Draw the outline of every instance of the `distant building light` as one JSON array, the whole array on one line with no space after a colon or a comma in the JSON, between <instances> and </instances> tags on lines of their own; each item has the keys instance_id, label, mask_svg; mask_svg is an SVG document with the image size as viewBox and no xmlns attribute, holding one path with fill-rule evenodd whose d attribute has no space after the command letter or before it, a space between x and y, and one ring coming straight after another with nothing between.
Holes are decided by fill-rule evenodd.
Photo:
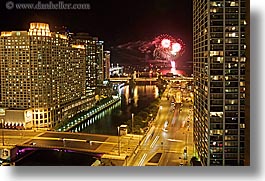
<instances>
[{"instance_id":1,"label":"distant building light","mask_svg":"<svg viewBox=\"0 0 265 181\"><path fill-rule=\"evenodd\" d=\"M13 35L12 34L12 32L1 32L1 36L5 37Z\"/></svg>"},{"instance_id":2,"label":"distant building light","mask_svg":"<svg viewBox=\"0 0 265 181\"><path fill-rule=\"evenodd\" d=\"M85 46L83 45L72 45L72 48L85 49Z\"/></svg>"},{"instance_id":3,"label":"distant building light","mask_svg":"<svg viewBox=\"0 0 265 181\"><path fill-rule=\"evenodd\" d=\"M62 40L63 39L67 40L68 39L66 35L59 34L59 36Z\"/></svg>"}]
</instances>

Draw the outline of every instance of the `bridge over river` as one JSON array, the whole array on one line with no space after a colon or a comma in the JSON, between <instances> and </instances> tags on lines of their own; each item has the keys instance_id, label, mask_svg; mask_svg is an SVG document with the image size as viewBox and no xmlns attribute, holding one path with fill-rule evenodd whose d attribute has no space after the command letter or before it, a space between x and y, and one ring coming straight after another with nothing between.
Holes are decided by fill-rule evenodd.
<instances>
[{"instance_id":1,"label":"bridge over river","mask_svg":"<svg viewBox=\"0 0 265 181\"><path fill-rule=\"evenodd\" d=\"M36 131L20 130L5 130L4 145L6 146L0 146L1 148L13 146L16 147L17 153L18 154L27 150L48 150L46 149L55 150L67 150L85 153L91 153L103 155L108 155L111 157L122 157L123 159L127 156L132 155L134 151L139 144L142 137L141 135L135 135L129 134L122 136L99 135L97 134L75 133L69 132Z\"/></svg>"}]
</instances>

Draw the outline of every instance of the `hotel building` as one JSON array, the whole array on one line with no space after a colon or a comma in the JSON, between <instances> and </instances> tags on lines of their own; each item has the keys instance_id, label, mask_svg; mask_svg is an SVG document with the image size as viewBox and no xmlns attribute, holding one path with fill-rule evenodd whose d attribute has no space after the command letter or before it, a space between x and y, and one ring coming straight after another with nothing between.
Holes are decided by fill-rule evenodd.
<instances>
[{"instance_id":1,"label":"hotel building","mask_svg":"<svg viewBox=\"0 0 265 181\"><path fill-rule=\"evenodd\" d=\"M249 2L245 0L193 0L193 63L194 85L194 141L196 150L203 165L212 166L236 166L249 165L249 74L249 14Z\"/></svg>"},{"instance_id":2,"label":"hotel building","mask_svg":"<svg viewBox=\"0 0 265 181\"><path fill-rule=\"evenodd\" d=\"M54 32L50 32L49 25L44 23L31 23L28 31L19 31L1 32L0 41L0 70L1 74L0 81L1 90L0 101L0 119L5 122L6 127L14 124L28 128L52 128L58 123L72 117L76 114L89 108L94 104L94 97L86 96L86 73L87 69L86 62L86 51L85 47L79 44L69 43L69 38L63 34ZM8 115L11 111L13 116Z\"/></svg>"}]
</instances>

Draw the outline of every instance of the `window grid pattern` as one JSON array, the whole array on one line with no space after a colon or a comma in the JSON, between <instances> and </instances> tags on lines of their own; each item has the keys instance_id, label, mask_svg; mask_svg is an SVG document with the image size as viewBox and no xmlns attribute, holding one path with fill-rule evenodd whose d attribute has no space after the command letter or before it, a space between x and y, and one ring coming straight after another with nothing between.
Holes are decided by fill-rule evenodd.
<instances>
[{"instance_id":1,"label":"window grid pattern","mask_svg":"<svg viewBox=\"0 0 265 181\"><path fill-rule=\"evenodd\" d=\"M245 86L246 48L246 4L245 0L220 1L208 0L193 0L193 30L194 34L193 38L194 74L195 85L194 96L194 142L199 155L204 165L244 165L244 140L245 118Z\"/></svg>"}]
</instances>

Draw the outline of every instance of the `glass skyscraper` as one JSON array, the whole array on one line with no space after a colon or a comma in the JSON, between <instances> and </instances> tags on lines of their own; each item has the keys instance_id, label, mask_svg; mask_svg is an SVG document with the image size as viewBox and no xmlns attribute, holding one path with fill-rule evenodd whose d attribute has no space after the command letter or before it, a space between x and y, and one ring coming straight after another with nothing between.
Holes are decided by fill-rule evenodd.
<instances>
[{"instance_id":1,"label":"glass skyscraper","mask_svg":"<svg viewBox=\"0 0 265 181\"><path fill-rule=\"evenodd\" d=\"M234 166L249 165L249 67L249 2L246 0L223 0L219 1L213 0L193 0L193 63L194 85L194 140L196 150L203 165L212 166Z\"/></svg>"}]
</instances>

